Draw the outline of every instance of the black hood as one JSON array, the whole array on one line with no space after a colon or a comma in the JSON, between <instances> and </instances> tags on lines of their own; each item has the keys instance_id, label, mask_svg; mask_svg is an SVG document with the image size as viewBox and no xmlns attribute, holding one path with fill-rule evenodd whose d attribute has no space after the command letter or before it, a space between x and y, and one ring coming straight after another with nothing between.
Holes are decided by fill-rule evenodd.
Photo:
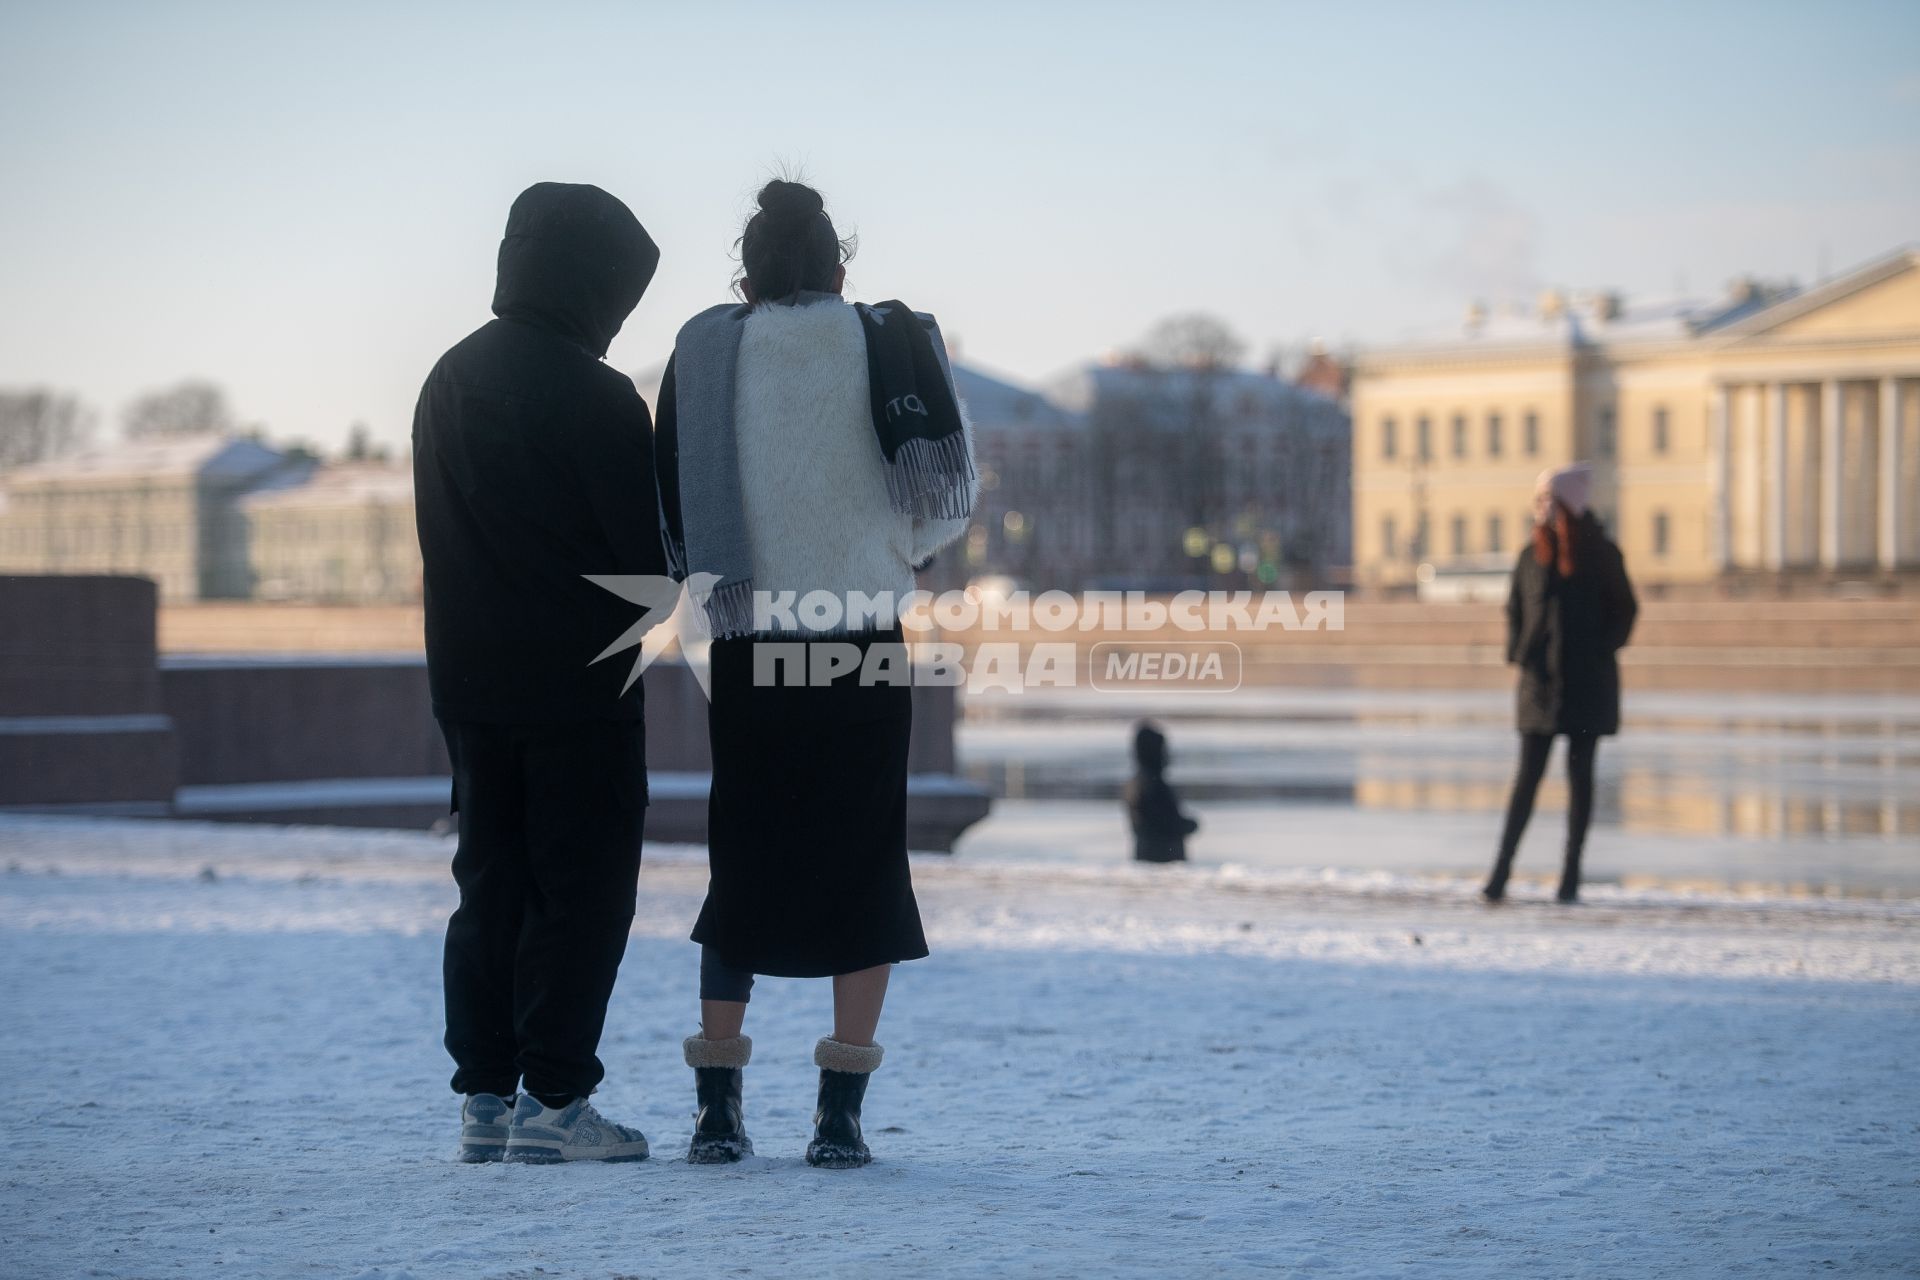
<instances>
[{"instance_id":1,"label":"black hood","mask_svg":"<svg viewBox=\"0 0 1920 1280\"><path fill-rule=\"evenodd\" d=\"M1141 722L1137 728L1134 743L1134 755L1139 772L1144 775L1157 776L1165 772L1167 761L1167 739L1151 722Z\"/></svg>"},{"instance_id":2,"label":"black hood","mask_svg":"<svg viewBox=\"0 0 1920 1280\"><path fill-rule=\"evenodd\" d=\"M496 290L491 310L500 318L532 324L563 334L601 358L650 283L659 262L659 250L630 210L617 198L593 185L539 182L514 201L499 252Z\"/></svg>"}]
</instances>

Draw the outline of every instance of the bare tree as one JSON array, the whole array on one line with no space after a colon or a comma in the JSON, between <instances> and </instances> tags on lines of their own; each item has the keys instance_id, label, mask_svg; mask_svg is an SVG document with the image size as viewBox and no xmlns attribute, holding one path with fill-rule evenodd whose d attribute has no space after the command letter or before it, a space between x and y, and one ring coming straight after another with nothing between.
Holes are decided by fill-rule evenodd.
<instances>
[{"instance_id":1,"label":"bare tree","mask_svg":"<svg viewBox=\"0 0 1920 1280\"><path fill-rule=\"evenodd\" d=\"M234 423L223 390L209 381L189 379L168 388L143 394L128 405L123 415L123 428L128 439L155 439L229 430Z\"/></svg>"},{"instance_id":2,"label":"bare tree","mask_svg":"<svg viewBox=\"0 0 1920 1280\"><path fill-rule=\"evenodd\" d=\"M38 389L0 391L0 470L53 458L76 450L86 443L94 424L94 415L83 407L73 395Z\"/></svg>"},{"instance_id":3,"label":"bare tree","mask_svg":"<svg viewBox=\"0 0 1920 1280\"><path fill-rule=\"evenodd\" d=\"M1208 370L1227 369L1238 365L1247 350L1247 344L1218 318L1202 313L1194 313L1167 318L1157 323L1146 337L1140 354L1149 362L1157 365Z\"/></svg>"},{"instance_id":4,"label":"bare tree","mask_svg":"<svg viewBox=\"0 0 1920 1280\"><path fill-rule=\"evenodd\" d=\"M1248 346L1224 321L1202 312L1162 319L1147 335L1141 355L1150 366L1167 371L1156 398L1163 398L1163 435L1164 480L1188 527L1219 533L1224 517L1226 479L1222 435L1228 420L1222 383L1244 357Z\"/></svg>"}]
</instances>

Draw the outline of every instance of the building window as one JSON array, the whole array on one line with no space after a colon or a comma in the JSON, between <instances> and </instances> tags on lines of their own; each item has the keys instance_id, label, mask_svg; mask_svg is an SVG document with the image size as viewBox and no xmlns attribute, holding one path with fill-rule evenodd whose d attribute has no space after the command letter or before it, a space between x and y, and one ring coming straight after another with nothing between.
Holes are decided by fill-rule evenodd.
<instances>
[{"instance_id":1,"label":"building window","mask_svg":"<svg viewBox=\"0 0 1920 1280\"><path fill-rule=\"evenodd\" d=\"M1467 552L1467 521L1465 516L1456 514L1450 520L1451 554L1457 559L1465 556Z\"/></svg>"},{"instance_id":2,"label":"building window","mask_svg":"<svg viewBox=\"0 0 1920 1280\"><path fill-rule=\"evenodd\" d=\"M1530 457L1537 456L1540 450L1539 433L1539 420L1536 412L1528 410L1523 417L1523 446L1525 454Z\"/></svg>"},{"instance_id":3,"label":"building window","mask_svg":"<svg viewBox=\"0 0 1920 1280\"><path fill-rule=\"evenodd\" d=\"M1385 459L1394 459L1397 454L1397 421L1389 415L1381 420L1381 456Z\"/></svg>"},{"instance_id":4,"label":"building window","mask_svg":"<svg viewBox=\"0 0 1920 1280\"><path fill-rule=\"evenodd\" d=\"M1653 518L1652 538L1653 546L1653 554L1657 557L1666 557L1669 552L1669 517L1665 511L1655 511Z\"/></svg>"},{"instance_id":5,"label":"building window","mask_svg":"<svg viewBox=\"0 0 1920 1280\"><path fill-rule=\"evenodd\" d=\"M1412 554L1416 560L1423 561L1427 558L1430 532L1428 514L1421 511L1416 520L1413 538Z\"/></svg>"},{"instance_id":6,"label":"building window","mask_svg":"<svg viewBox=\"0 0 1920 1280\"><path fill-rule=\"evenodd\" d=\"M1490 514L1487 521L1487 549L1490 554L1497 554L1503 552L1503 526L1502 517L1498 514Z\"/></svg>"},{"instance_id":7,"label":"building window","mask_svg":"<svg viewBox=\"0 0 1920 1280\"><path fill-rule=\"evenodd\" d=\"M1468 427L1465 415L1456 414L1452 420L1452 455L1456 458L1463 458L1467 456L1468 448L1467 437Z\"/></svg>"},{"instance_id":8,"label":"building window","mask_svg":"<svg viewBox=\"0 0 1920 1280\"><path fill-rule=\"evenodd\" d=\"M1614 406L1602 405L1598 412L1596 439L1596 455L1601 458L1610 458L1614 456L1616 418Z\"/></svg>"},{"instance_id":9,"label":"building window","mask_svg":"<svg viewBox=\"0 0 1920 1280\"><path fill-rule=\"evenodd\" d=\"M1427 416L1421 415L1416 422L1416 458L1423 463L1432 459L1431 443L1431 422Z\"/></svg>"},{"instance_id":10,"label":"building window","mask_svg":"<svg viewBox=\"0 0 1920 1280\"><path fill-rule=\"evenodd\" d=\"M1669 442L1669 424L1668 411L1665 406L1657 406L1653 412L1652 427L1652 447L1655 454L1664 455L1668 452Z\"/></svg>"},{"instance_id":11,"label":"building window","mask_svg":"<svg viewBox=\"0 0 1920 1280\"><path fill-rule=\"evenodd\" d=\"M1487 454L1491 458L1497 458L1501 456L1503 446L1502 433L1502 418L1500 412L1492 412L1487 416L1486 427Z\"/></svg>"},{"instance_id":12,"label":"building window","mask_svg":"<svg viewBox=\"0 0 1920 1280\"><path fill-rule=\"evenodd\" d=\"M1397 525L1394 516L1385 516L1381 524L1381 534L1382 554L1384 558L1392 559L1398 556Z\"/></svg>"}]
</instances>

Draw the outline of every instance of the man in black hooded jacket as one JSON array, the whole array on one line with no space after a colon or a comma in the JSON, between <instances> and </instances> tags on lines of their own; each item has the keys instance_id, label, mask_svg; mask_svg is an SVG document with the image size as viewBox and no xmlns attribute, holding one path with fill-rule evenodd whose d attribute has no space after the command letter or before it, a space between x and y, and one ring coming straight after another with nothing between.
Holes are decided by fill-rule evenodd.
<instances>
[{"instance_id":1,"label":"man in black hooded jacket","mask_svg":"<svg viewBox=\"0 0 1920 1280\"><path fill-rule=\"evenodd\" d=\"M632 606L587 580L583 574L664 575L647 408L628 379L601 361L654 274L659 251L625 204L595 186L539 183L515 200L499 252L493 320L447 351L425 380L413 432L417 520L424 565L426 641L432 699L452 760L460 842L452 865L461 900L449 923L445 949L446 1045L457 1066L451 1086L464 1095L462 1160L644 1159L645 1137L597 1116L586 1099L605 1073L595 1053L634 911L646 793L641 685L623 694L624 664L592 661L637 619Z\"/></svg>"}]
</instances>

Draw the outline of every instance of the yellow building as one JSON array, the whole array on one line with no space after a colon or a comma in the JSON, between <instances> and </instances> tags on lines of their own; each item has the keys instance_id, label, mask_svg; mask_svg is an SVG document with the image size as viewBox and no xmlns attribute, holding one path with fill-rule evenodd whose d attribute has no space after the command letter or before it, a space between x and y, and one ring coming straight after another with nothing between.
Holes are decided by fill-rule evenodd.
<instances>
[{"instance_id":1,"label":"yellow building","mask_svg":"<svg viewBox=\"0 0 1920 1280\"><path fill-rule=\"evenodd\" d=\"M1629 305L1617 294L1546 295L1528 315L1470 310L1462 334L1450 340L1374 350L1357 359L1353 386L1354 580L1362 587L1393 589L1463 574L1503 572L1529 532L1528 502L1537 472L1583 458L1595 466L1594 506L1621 545L1636 580L1651 584L1703 583L1726 575L1795 573L1852 577L1920 569L1920 253L1903 250L1804 291L1747 282L1721 302Z\"/></svg>"}]
</instances>

